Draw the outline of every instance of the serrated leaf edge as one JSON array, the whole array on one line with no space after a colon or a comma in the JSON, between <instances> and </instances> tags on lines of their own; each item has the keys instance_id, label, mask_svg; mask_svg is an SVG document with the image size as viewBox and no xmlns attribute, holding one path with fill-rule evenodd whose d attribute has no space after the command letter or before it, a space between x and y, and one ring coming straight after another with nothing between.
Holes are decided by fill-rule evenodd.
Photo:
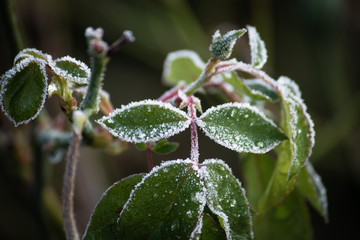
<instances>
[{"instance_id":1,"label":"serrated leaf edge","mask_svg":"<svg viewBox=\"0 0 360 240\"><path fill-rule=\"evenodd\" d=\"M147 141L155 141L153 142L166 138L168 138L183 131L187 128L188 128L191 122L191 120L189 116L183 111L177 108L176 108L169 103L166 103L155 100L153 100L147 99L149 100L145 100L137 102L133 102L127 105L122 105L120 109L116 109L107 116L102 117L102 118L95 121L96 122L109 131L112 135L120 138L125 141L136 143L144 142L144 140L136 140L128 138L124 138L107 126L105 125L104 121L109 120L116 115L119 114L124 111L132 108L135 107L143 105L155 105L159 106L163 108L169 109L183 116L186 120L182 127L179 128L175 131L170 132L167 134L160 136L161 137L148 138Z\"/></svg>"},{"instance_id":2,"label":"serrated leaf edge","mask_svg":"<svg viewBox=\"0 0 360 240\"><path fill-rule=\"evenodd\" d=\"M1 78L0 83L1 81L0 102L1 108L2 110L5 114L15 126L16 127L22 124L26 124L35 119L39 114L44 105L47 96L48 90L48 78L46 72L46 63L44 60L36 58L31 55L28 56L31 56L23 60L18 63L12 68L5 73L3 75ZM17 122L13 119L5 107L3 103L3 97L7 90L6 87L10 78L14 76L17 73L22 70L30 64L32 62L34 62L38 64L44 78L44 90L42 96L42 100L40 105L36 112L32 117L28 119L23 121Z\"/></svg>"}]
</instances>

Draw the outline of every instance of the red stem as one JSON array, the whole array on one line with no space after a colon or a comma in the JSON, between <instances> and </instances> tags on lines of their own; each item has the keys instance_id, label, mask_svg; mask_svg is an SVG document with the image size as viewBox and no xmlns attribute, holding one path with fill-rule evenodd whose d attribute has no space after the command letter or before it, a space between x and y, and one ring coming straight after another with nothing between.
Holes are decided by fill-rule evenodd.
<instances>
[{"instance_id":1,"label":"red stem","mask_svg":"<svg viewBox=\"0 0 360 240\"><path fill-rule=\"evenodd\" d=\"M147 153L148 163L148 167L149 173L153 168L153 162L152 153L151 146L149 142L146 143L147 149Z\"/></svg>"},{"instance_id":2,"label":"red stem","mask_svg":"<svg viewBox=\"0 0 360 240\"><path fill-rule=\"evenodd\" d=\"M189 99L189 101L188 110L191 117L191 160L198 163L199 161L198 139L198 137L196 123L196 114L195 105L191 96L187 98Z\"/></svg>"}]
</instances>

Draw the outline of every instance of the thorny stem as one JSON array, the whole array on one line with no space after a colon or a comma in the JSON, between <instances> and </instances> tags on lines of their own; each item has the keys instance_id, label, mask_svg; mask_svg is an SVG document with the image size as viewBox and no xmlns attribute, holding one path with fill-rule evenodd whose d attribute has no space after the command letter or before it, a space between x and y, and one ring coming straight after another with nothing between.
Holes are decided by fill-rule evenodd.
<instances>
[{"instance_id":1,"label":"thorny stem","mask_svg":"<svg viewBox=\"0 0 360 240\"><path fill-rule=\"evenodd\" d=\"M151 146L149 142L146 143L147 151L148 163L148 167L149 173L153 168L153 162L152 153Z\"/></svg>"},{"instance_id":2,"label":"thorny stem","mask_svg":"<svg viewBox=\"0 0 360 240\"><path fill-rule=\"evenodd\" d=\"M81 134L74 133L67 153L66 160L66 164L64 177L62 199L62 206L64 223L66 236L66 240L76 240L80 239L78 231L76 226L76 222L74 216L74 200L75 184L76 170L79 157L79 148L81 140Z\"/></svg>"},{"instance_id":3,"label":"thorny stem","mask_svg":"<svg viewBox=\"0 0 360 240\"><path fill-rule=\"evenodd\" d=\"M187 98L189 99L188 111L191 118L191 160L198 163L199 162L198 137L196 123L196 110L195 105L191 96Z\"/></svg>"}]
</instances>

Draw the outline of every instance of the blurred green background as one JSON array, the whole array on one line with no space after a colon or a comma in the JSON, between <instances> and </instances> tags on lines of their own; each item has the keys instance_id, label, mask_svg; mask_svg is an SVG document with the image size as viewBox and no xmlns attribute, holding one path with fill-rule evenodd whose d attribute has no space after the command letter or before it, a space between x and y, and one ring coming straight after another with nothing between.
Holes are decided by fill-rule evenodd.
<instances>
[{"instance_id":1,"label":"blurred green background","mask_svg":"<svg viewBox=\"0 0 360 240\"><path fill-rule=\"evenodd\" d=\"M84 33L87 26L102 27L105 31L105 39L110 43L116 40L125 29L134 31L136 42L125 46L113 56L108 66L104 87L110 94L114 106L144 99L157 99L167 88L161 83L162 65L167 53L179 49L189 49L197 51L205 62L210 56L208 49L212 35L218 28L223 33L228 30L243 28L248 24L256 26L268 49L269 59L264 70L275 78L285 75L297 81L316 127L316 142L311 160L328 190L330 222L326 225L319 215L311 209L314 239L335 239L357 235L358 219L360 212L360 71L358 56L360 52L360 0L300 0L286 1L264 0L196 0L156 0L152 1L130 0L9 0L16 14L16 18L25 47L33 47L50 54L55 58L68 55L88 63ZM137 151L131 145L129 151L117 156L106 155L103 151L83 148L77 179L76 202L77 218L80 231L84 231L91 212L102 193L114 182L130 174L147 171L146 153ZM40 160L29 157L27 162L13 164L8 156L0 155L0 239L61 239L61 227L52 226L59 234L48 235L44 232L38 215L22 192L28 186L11 175L12 166L18 164L31 166ZM12 67L12 62L17 50L6 26L5 0L1 0L0 37L0 74ZM236 175L241 179L241 169L236 154L207 140L200 134L200 158L221 158L231 165ZM47 184L56 186L52 204L56 207L60 194L63 169L63 162L55 165L47 165ZM185 132L170 139L182 143L177 152L164 156L155 156L155 163L159 164L163 160L189 157L189 133ZM249 61L249 48L245 36L236 44L233 56L243 61ZM5 133L11 126L1 112L0 117L1 138L0 144L3 149L7 138ZM46 104L49 114L54 117L61 111L57 100L54 96ZM52 215L60 217L55 209ZM21 149L23 155L27 149ZM211 98L206 104L211 104Z\"/></svg>"}]
</instances>

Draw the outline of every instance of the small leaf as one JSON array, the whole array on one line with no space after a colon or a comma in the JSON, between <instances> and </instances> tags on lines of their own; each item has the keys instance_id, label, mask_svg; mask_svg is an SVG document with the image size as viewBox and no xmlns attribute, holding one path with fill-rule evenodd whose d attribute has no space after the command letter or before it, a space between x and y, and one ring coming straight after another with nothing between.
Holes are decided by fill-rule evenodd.
<instances>
[{"instance_id":1,"label":"small leaf","mask_svg":"<svg viewBox=\"0 0 360 240\"><path fill-rule=\"evenodd\" d=\"M270 118L268 118L256 108L244 103L229 103L210 108L197 120L197 124L202 128L206 135L219 144L236 151L241 152L264 153L271 150L282 141L286 139L286 137Z\"/></svg>"},{"instance_id":2,"label":"small leaf","mask_svg":"<svg viewBox=\"0 0 360 240\"><path fill-rule=\"evenodd\" d=\"M146 143L142 142L138 143L135 143L136 148L137 148L142 151L147 149L147 147Z\"/></svg>"},{"instance_id":3,"label":"small leaf","mask_svg":"<svg viewBox=\"0 0 360 240\"><path fill-rule=\"evenodd\" d=\"M322 182L320 177L315 171L313 167L309 161L307 161L304 168L300 171L298 179L298 187L301 191L303 195L307 198L312 205L324 218L325 222L328 222L329 215L328 214L328 202L327 198L326 189Z\"/></svg>"},{"instance_id":4,"label":"small leaf","mask_svg":"<svg viewBox=\"0 0 360 240\"><path fill-rule=\"evenodd\" d=\"M117 232L117 220L122 209L129 197L131 192L135 186L137 184L141 181L144 176L141 174L136 174L123 179L121 181L117 182L110 187L103 195L97 205L92 215L89 223L82 239L84 240L101 239L116 239L118 235Z\"/></svg>"},{"instance_id":5,"label":"small leaf","mask_svg":"<svg viewBox=\"0 0 360 240\"><path fill-rule=\"evenodd\" d=\"M310 218L308 210L306 204L304 200L299 193L295 190L279 205L269 211L259 222L259 224L255 225L254 228L255 235L257 239L280 239L303 240L312 240L312 230L310 222Z\"/></svg>"},{"instance_id":6,"label":"small leaf","mask_svg":"<svg viewBox=\"0 0 360 240\"><path fill-rule=\"evenodd\" d=\"M249 37L249 41L251 52L251 65L256 68L261 69L266 62L268 57L267 52L264 41L262 40L261 39L255 27L249 26L247 26Z\"/></svg>"},{"instance_id":7,"label":"small leaf","mask_svg":"<svg viewBox=\"0 0 360 240\"><path fill-rule=\"evenodd\" d=\"M186 114L186 113L174 107L170 104L152 100L144 100L146 101L135 102L125 106L120 109L117 109L108 116L106 116L97 121L100 125L111 132L115 136L125 141L136 143L144 142L157 141L174 135L186 129L190 123L190 119Z\"/></svg>"},{"instance_id":8,"label":"small leaf","mask_svg":"<svg viewBox=\"0 0 360 240\"><path fill-rule=\"evenodd\" d=\"M45 54L41 51L34 48L28 48L24 49L17 54L14 60L14 65L18 64L20 62L25 59L29 58L33 58L41 60L43 60L47 63L51 62L52 60L51 56L47 54Z\"/></svg>"},{"instance_id":9,"label":"small leaf","mask_svg":"<svg viewBox=\"0 0 360 240\"><path fill-rule=\"evenodd\" d=\"M88 84L90 76L90 70L86 64L71 57L67 56L63 57L55 60L51 66L51 67L55 73L56 74L75 83L82 84Z\"/></svg>"},{"instance_id":10,"label":"small leaf","mask_svg":"<svg viewBox=\"0 0 360 240\"><path fill-rule=\"evenodd\" d=\"M311 155L314 144L314 138L315 134L314 129L314 125L309 114L308 115L306 106L301 98L301 94L297 85L287 77L280 77L278 81L280 94L281 94L282 102L283 119L282 123L285 132L289 138L291 151L291 159L290 157L291 164L289 168L288 177L287 181L293 178L300 170Z\"/></svg>"},{"instance_id":11,"label":"small leaf","mask_svg":"<svg viewBox=\"0 0 360 240\"><path fill-rule=\"evenodd\" d=\"M163 74L162 79L163 77L163 82L167 85L173 86L178 84L179 82L183 81L189 84L195 81L200 75L205 65L197 53L189 50L180 50L173 52L169 53L166 58L164 63Z\"/></svg>"},{"instance_id":12,"label":"small leaf","mask_svg":"<svg viewBox=\"0 0 360 240\"><path fill-rule=\"evenodd\" d=\"M212 43L210 46L210 50L212 54L213 58L221 60L229 58L232 52L234 46L238 38L240 38L246 31L246 29L241 29L239 30L233 30L226 33L225 35L221 36L220 31L218 30L214 33L212 41Z\"/></svg>"},{"instance_id":13,"label":"small leaf","mask_svg":"<svg viewBox=\"0 0 360 240\"><path fill-rule=\"evenodd\" d=\"M205 161L200 169L200 173L204 181L206 192L207 205L213 213L217 215L226 233L227 239L253 239L252 223L249 204L246 198L244 189L241 187L241 183L234 177L230 169L223 161L215 159L210 159Z\"/></svg>"},{"instance_id":14,"label":"small leaf","mask_svg":"<svg viewBox=\"0 0 360 240\"><path fill-rule=\"evenodd\" d=\"M159 154L167 154L173 152L178 148L179 144L178 143L170 142L166 141L168 140L163 140L159 142L153 147L152 146L152 151Z\"/></svg>"},{"instance_id":15,"label":"small leaf","mask_svg":"<svg viewBox=\"0 0 360 240\"><path fill-rule=\"evenodd\" d=\"M165 162L159 167L154 168L150 173L145 176L142 182L137 185L131 194L129 199L120 215L118 222L118 227L120 235L120 239L188 239L192 236L196 235L201 228L201 223L200 219L206 202L202 184L197 171L193 167L195 163L188 160L177 160Z\"/></svg>"},{"instance_id":16,"label":"small leaf","mask_svg":"<svg viewBox=\"0 0 360 240\"><path fill-rule=\"evenodd\" d=\"M2 76L1 83L1 91L0 102L2 109L9 118L16 126L27 123L36 118L43 106L47 95L47 76L45 70L45 61L30 57L25 59L16 65Z\"/></svg>"}]
</instances>

